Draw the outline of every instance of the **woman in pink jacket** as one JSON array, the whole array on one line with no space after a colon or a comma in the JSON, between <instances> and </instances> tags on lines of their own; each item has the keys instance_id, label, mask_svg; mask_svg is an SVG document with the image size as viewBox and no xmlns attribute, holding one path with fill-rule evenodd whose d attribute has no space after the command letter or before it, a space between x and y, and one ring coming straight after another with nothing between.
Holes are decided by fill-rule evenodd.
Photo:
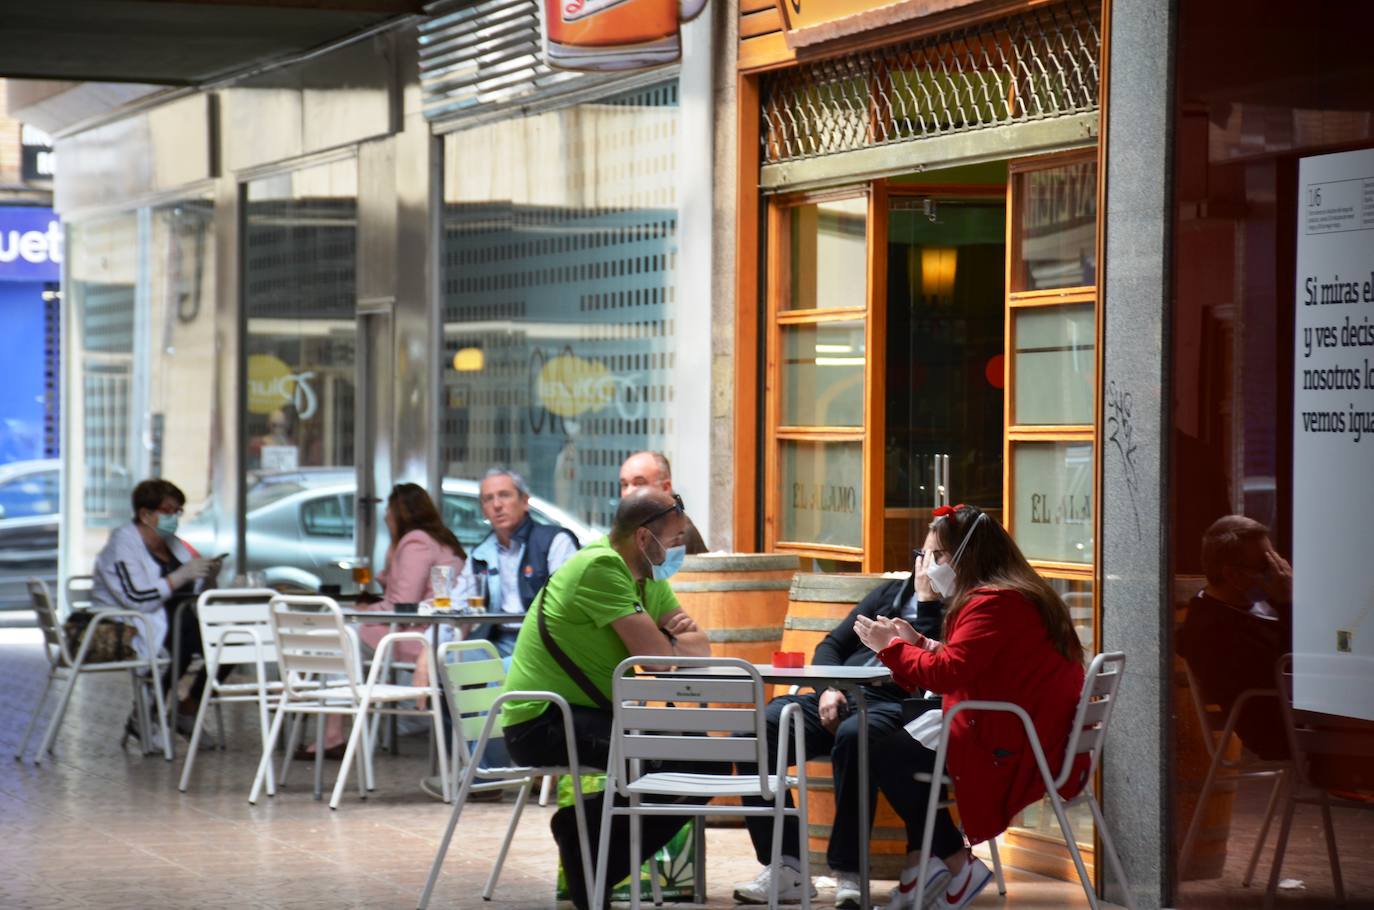
<instances>
[{"instance_id":1,"label":"woman in pink jacket","mask_svg":"<svg viewBox=\"0 0 1374 910\"><path fill-rule=\"evenodd\" d=\"M450 566L455 580L461 571L467 554L456 537L445 525L432 499L422 487L409 482L395 485L388 499L385 520L391 539L383 570L376 578L383 587L382 599L358 605L360 610L394 611L396 604L413 604L431 598L430 574L434 566ZM427 666L423 659L423 643L403 640L392 647L392 662L409 662L417 665L413 685L428 684ZM393 631L426 630L428 626L370 623L359 626L359 639L370 649L375 650L384 636ZM331 715L326 725L326 758L342 758L345 739L341 716ZM306 749L302 757L313 757L313 749Z\"/></svg>"}]
</instances>

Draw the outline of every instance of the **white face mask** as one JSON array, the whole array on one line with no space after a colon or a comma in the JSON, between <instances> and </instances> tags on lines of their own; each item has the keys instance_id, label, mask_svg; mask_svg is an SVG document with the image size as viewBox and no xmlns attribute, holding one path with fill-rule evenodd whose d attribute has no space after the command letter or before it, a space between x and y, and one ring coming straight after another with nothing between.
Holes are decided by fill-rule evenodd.
<instances>
[{"instance_id":1,"label":"white face mask","mask_svg":"<svg viewBox=\"0 0 1374 910\"><path fill-rule=\"evenodd\" d=\"M958 560L968 543L974 530L980 522L986 518L986 513L980 513L965 535L959 546L950 560L942 564L932 564L926 567L926 574L934 590L943 598L948 598L954 591L956 580L956 574L953 566Z\"/></svg>"}]
</instances>

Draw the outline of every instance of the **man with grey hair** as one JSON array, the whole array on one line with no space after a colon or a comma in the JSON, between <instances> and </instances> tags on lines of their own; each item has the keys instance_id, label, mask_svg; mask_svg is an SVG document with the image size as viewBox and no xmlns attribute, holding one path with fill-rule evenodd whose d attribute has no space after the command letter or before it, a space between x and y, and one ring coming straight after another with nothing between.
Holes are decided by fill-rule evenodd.
<instances>
[{"instance_id":1,"label":"man with grey hair","mask_svg":"<svg viewBox=\"0 0 1374 910\"><path fill-rule=\"evenodd\" d=\"M483 596L487 610L522 615L551 575L578 550L578 542L573 532L561 526L537 524L529 515L529 486L521 475L510 469L494 467L487 471L479 486L480 507L492 530L469 554L459 578L457 596L465 598L474 587L473 576L485 577ZM503 657L509 657L513 652L520 622L487 626L478 632L489 638Z\"/></svg>"},{"instance_id":2,"label":"man with grey hair","mask_svg":"<svg viewBox=\"0 0 1374 910\"><path fill-rule=\"evenodd\" d=\"M673 487L671 465L667 457L661 452L645 450L631 454L623 463L619 472L619 484L620 494L623 498L630 490L646 486L658 489L671 495L675 492ZM685 543L688 556L708 552L708 547L689 518Z\"/></svg>"}]
</instances>

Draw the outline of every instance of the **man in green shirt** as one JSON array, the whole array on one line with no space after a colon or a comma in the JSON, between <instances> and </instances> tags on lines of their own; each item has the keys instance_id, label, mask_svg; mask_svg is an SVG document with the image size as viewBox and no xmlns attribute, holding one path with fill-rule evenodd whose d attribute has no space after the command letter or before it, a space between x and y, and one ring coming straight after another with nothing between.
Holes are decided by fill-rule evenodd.
<instances>
[{"instance_id":1,"label":"man in green shirt","mask_svg":"<svg viewBox=\"0 0 1374 910\"><path fill-rule=\"evenodd\" d=\"M660 489L646 487L630 491L620 502L609 537L587 545L560 567L531 606L529 619L521 625L505 686L506 690L550 690L564 696L572 707L574 740L582 767L605 768L608 764L612 729L611 684L614 668L629 655L662 656L661 665L670 665L672 656L709 656L708 637L681 608L666 581L682 563L687 520L681 498ZM508 752L517 763L532 765L558 765L568 760L562 714L544 702L507 702L501 718ZM566 807L555 812L551 824L575 907L587 910L589 902L583 876L573 808ZM608 858L608 882L616 883L628 874L628 819L615 819ZM647 856L667 842L687 819L680 817L650 817L643 821L643 855ZM586 797L585 808L593 850L598 838L603 793Z\"/></svg>"}]
</instances>

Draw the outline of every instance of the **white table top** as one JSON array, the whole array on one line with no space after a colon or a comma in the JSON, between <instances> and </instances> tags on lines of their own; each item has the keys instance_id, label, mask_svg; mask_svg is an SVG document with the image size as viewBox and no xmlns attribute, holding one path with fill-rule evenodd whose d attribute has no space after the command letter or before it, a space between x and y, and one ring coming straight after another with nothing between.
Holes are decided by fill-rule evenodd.
<instances>
[{"instance_id":1,"label":"white table top","mask_svg":"<svg viewBox=\"0 0 1374 910\"><path fill-rule=\"evenodd\" d=\"M374 611L344 608L339 611L346 621L363 623L371 622L407 625L432 624L458 624L463 623L490 624L520 622L524 614L498 613L464 613L460 611L438 611L426 614L412 612Z\"/></svg>"},{"instance_id":2,"label":"white table top","mask_svg":"<svg viewBox=\"0 0 1374 910\"><path fill-rule=\"evenodd\" d=\"M890 682L892 678L891 671L884 665L871 666L810 665L794 668L775 667L770 664L755 664L756 668L765 681L772 683L789 683L793 684L824 683L849 686L858 685L874 686ZM704 676L739 675L740 671L730 667L695 667L669 671L676 674Z\"/></svg>"}]
</instances>

